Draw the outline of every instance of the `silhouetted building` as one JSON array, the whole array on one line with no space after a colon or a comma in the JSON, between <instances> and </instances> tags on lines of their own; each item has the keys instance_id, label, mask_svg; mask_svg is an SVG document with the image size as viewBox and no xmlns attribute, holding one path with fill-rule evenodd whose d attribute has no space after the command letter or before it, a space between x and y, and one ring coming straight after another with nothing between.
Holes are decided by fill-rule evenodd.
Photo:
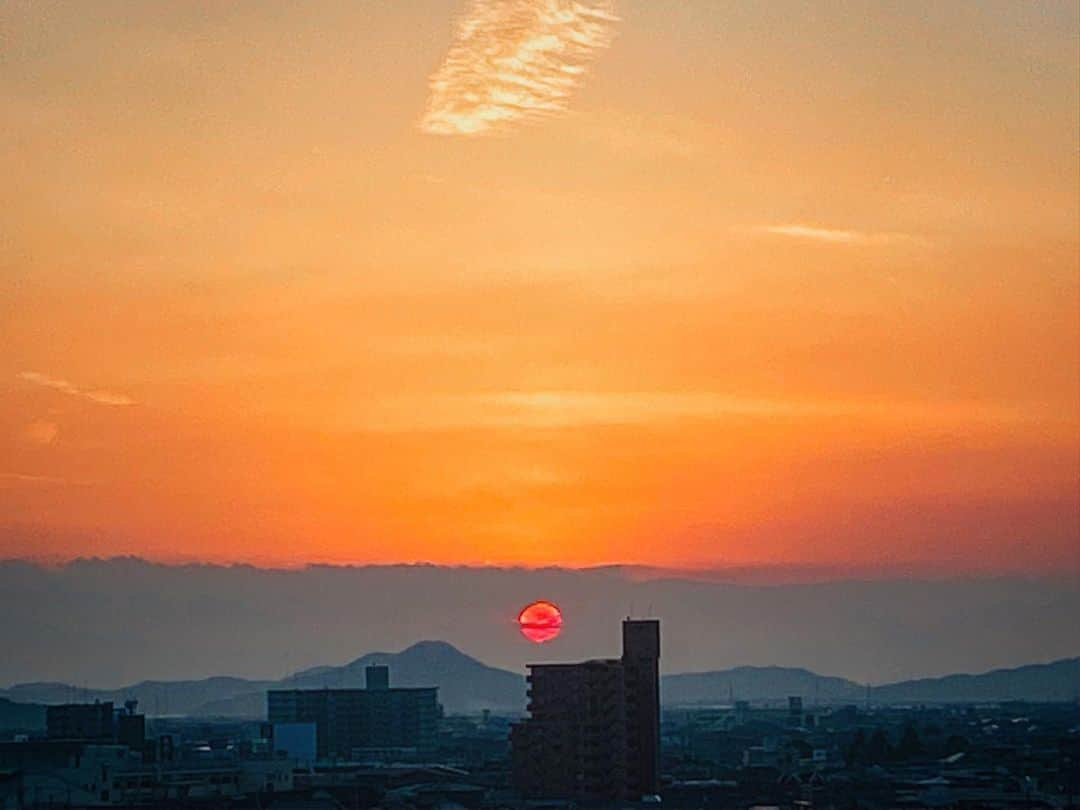
<instances>
[{"instance_id":1,"label":"silhouetted building","mask_svg":"<svg viewBox=\"0 0 1080 810\"><path fill-rule=\"evenodd\" d=\"M365 681L367 690L384 690L389 689L389 666L369 666L365 668Z\"/></svg>"},{"instance_id":2,"label":"silhouetted building","mask_svg":"<svg viewBox=\"0 0 1080 810\"><path fill-rule=\"evenodd\" d=\"M268 723L264 735L269 738L271 750L275 753L280 753L291 759L297 760L307 763L314 762L317 757L317 728L315 723L311 722L301 723Z\"/></svg>"},{"instance_id":3,"label":"silhouetted building","mask_svg":"<svg viewBox=\"0 0 1080 810\"><path fill-rule=\"evenodd\" d=\"M272 690L268 692L268 721L273 724L315 723L316 732L316 751L319 758L351 759L362 754L361 749L429 749L434 747L440 713L437 687L411 688L389 688L389 670L385 667L368 667L366 673L366 689Z\"/></svg>"},{"instance_id":4,"label":"silhouetted building","mask_svg":"<svg viewBox=\"0 0 1080 810\"><path fill-rule=\"evenodd\" d=\"M635 800L658 792L660 707L659 692L660 633L658 620L627 620L623 624L623 653L621 659L601 659L572 664L535 664L529 666L529 718L511 727L512 765L515 788L531 798L569 798L593 801Z\"/></svg>"},{"instance_id":5,"label":"silhouetted building","mask_svg":"<svg viewBox=\"0 0 1080 810\"><path fill-rule=\"evenodd\" d=\"M145 742L145 716L135 712L137 701L127 701L122 709L115 708L113 702L99 702L91 704L60 704L46 707L46 730L48 738L56 740L73 740L104 743L119 743L135 750L141 750Z\"/></svg>"},{"instance_id":6,"label":"silhouetted building","mask_svg":"<svg viewBox=\"0 0 1080 810\"><path fill-rule=\"evenodd\" d=\"M788 724L793 727L798 727L802 725L804 720L803 701L801 696L788 696Z\"/></svg>"},{"instance_id":7,"label":"silhouetted building","mask_svg":"<svg viewBox=\"0 0 1080 810\"><path fill-rule=\"evenodd\" d=\"M59 739L109 742L115 738L114 704L110 702L89 704L63 704L46 706L46 722L47 736L52 739Z\"/></svg>"},{"instance_id":8,"label":"silhouetted building","mask_svg":"<svg viewBox=\"0 0 1080 810\"><path fill-rule=\"evenodd\" d=\"M115 741L133 750L142 750L145 746L146 741L145 730L145 716L141 714L127 713L120 713L115 717L116 731Z\"/></svg>"}]
</instances>

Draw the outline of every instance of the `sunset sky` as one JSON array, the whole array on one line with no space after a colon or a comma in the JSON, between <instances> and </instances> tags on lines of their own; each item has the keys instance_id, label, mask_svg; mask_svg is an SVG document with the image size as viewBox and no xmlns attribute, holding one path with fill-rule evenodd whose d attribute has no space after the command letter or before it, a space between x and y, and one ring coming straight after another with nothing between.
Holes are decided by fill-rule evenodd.
<instances>
[{"instance_id":1,"label":"sunset sky","mask_svg":"<svg viewBox=\"0 0 1080 810\"><path fill-rule=\"evenodd\" d=\"M8 0L0 9L0 558L134 554L157 560L495 563L581 565L620 562L682 567L806 563L833 566L921 565L944 573L1080 570L1080 54L1080 7L1074 2L732 3L715 0L470 0L277 2Z\"/></svg>"}]
</instances>

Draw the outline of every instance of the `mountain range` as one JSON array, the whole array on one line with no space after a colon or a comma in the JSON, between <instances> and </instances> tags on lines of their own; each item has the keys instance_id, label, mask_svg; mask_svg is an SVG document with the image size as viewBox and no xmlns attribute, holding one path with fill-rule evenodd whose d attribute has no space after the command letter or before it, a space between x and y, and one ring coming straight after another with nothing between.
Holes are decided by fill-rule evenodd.
<instances>
[{"instance_id":1,"label":"mountain range","mask_svg":"<svg viewBox=\"0 0 1080 810\"><path fill-rule=\"evenodd\" d=\"M152 715L177 715L243 717L261 717L265 712L267 689L364 688L365 668L371 665L388 665L391 671L391 685L401 687L438 686L440 701L449 713L479 712L484 709L511 712L520 711L525 702L523 675L488 666L442 641L422 641L398 653L372 652L341 666L323 666L307 669L278 680L254 680L232 677L214 677L197 680L173 681L144 681L116 689L85 689L62 683L46 682L18 684L0 692L0 697L20 703L50 704L67 702L139 700L140 710Z\"/></svg>"},{"instance_id":2,"label":"mountain range","mask_svg":"<svg viewBox=\"0 0 1080 810\"><path fill-rule=\"evenodd\" d=\"M662 619L664 667L667 672L717 671L759 662L834 674L861 683L882 683L961 672L978 672L1080 655L1074 617L1080 614L1080 580L1075 575L942 578L901 576L817 581L828 572L762 568L755 573L732 569L693 573L616 566L590 569L416 565L308 566L292 570L240 565L168 565L132 558L78 560L56 565L0 560L0 684L58 680L96 688L146 681L198 681L223 672L261 682L325 662L341 663L352 650L395 650L424 639L441 639L499 668L520 673L537 650L522 638L514 620L522 605L540 597L558 603L564 615L563 632L543 650L548 657L569 661L618 653L620 619L636 611Z\"/></svg>"},{"instance_id":3,"label":"mountain range","mask_svg":"<svg viewBox=\"0 0 1080 810\"><path fill-rule=\"evenodd\" d=\"M772 701L795 695L803 697L807 703L835 704L862 703L868 699L877 704L991 702L1018 700L1037 702L1068 702L1080 697L1080 657L993 671L979 674L957 674L941 677L902 681L869 687L844 678L823 676L804 669L780 667L739 667L721 671L667 675L662 678L662 698L666 705L684 705L726 701L731 698L755 701Z\"/></svg>"},{"instance_id":4,"label":"mountain range","mask_svg":"<svg viewBox=\"0 0 1080 810\"><path fill-rule=\"evenodd\" d=\"M0 723L13 716L17 727L37 727L44 720L40 706L24 705L97 700L119 703L134 697L148 715L180 715L258 718L265 715L265 690L292 688L363 688L365 667L377 664L390 666L392 686L439 686L441 702L448 713L471 713L485 709L511 713L522 712L525 701L525 683L523 675L489 666L442 641L422 641L398 653L372 652L341 666L322 666L301 671L273 682L218 676L194 681L146 681L116 690L82 689L62 683L26 683L0 692ZM665 675L662 679L662 700L666 706L723 703L731 698L758 701L784 700L788 695L800 695L810 703L831 704L861 702L867 698L867 687L847 679L819 675L803 668L743 666L719 671ZM1080 657L1050 663L998 670L976 675L957 675L874 686L869 695L875 703L995 701L1011 700L1066 701L1074 699L1080 686Z\"/></svg>"}]
</instances>

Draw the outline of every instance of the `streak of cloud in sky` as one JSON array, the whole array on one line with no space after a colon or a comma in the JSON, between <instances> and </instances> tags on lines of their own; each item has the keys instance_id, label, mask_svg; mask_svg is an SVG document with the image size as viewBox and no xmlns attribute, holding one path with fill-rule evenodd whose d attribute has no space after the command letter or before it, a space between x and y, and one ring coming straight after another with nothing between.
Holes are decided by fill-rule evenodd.
<instances>
[{"instance_id":1,"label":"streak of cloud in sky","mask_svg":"<svg viewBox=\"0 0 1080 810\"><path fill-rule=\"evenodd\" d=\"M815 400L754 398L714 392L598 392L576 391L507 391L476 395L372 398L361 409L351 404L335 423L337 429L349 431L360 429L387 433L455 429L566 428L608 425L665 425L739 417L800 419L855 418L865 422L903 424L909 430L970 425L992 426L1032 423L1053 425L1052 416L1039 409L1013 404L970 401L904 402L826 398Z\"/></svg>"},{"instance_id":2,"label":"streak of cloud in sky","mask_svg":"<svg viewBox=\"0 0 1080 810\"><path fill-rule=\"evenodd\" d=\"M135 404L134 400L124 395L102 390L95 390L83 389L66 380L57 378L35 371L23 371L17 375L19 379L73 396L81 397L100 404L116 406L126 406Z\"/></svg>"},{"instance_id":3,"label":"streak of cloud in sky","mask_svg":"<svg viewBox=\"0 0 1080 810\"><path fill-rule=\"evenodd\" d=\"M480 135L506 132L526 122L563 112L600 51L611 45L616 19L613 0L472 0L456 31L454 40L443 63L431 78L428 107L419 125L426 133L444 135Z\"/></svg>"},{"instance_id":4,"label":"streak of cloud in sky","mask_svg":"<svg viewBox=\"0 0 1080 810\"><path fill-rule=\"evenodd\" d=\"M0 484L9 483L46 484L68 484L67 480L59 477L27 474L10 472L0 472Z\"/></svg>"},{"instance_id":5,"label":"streak of cloud in sky","mask_svg":"<svg viewBox=\"0 0 1080 810\"><path fill-rule=\"evenodd\" d=\"M907 234L886 232L867 232L849 229L828 228L803 224L763 225L755 229L759 233L838 244L876 244L900 242L916 242L920 240Z\"/></svg>"}]
</instances>

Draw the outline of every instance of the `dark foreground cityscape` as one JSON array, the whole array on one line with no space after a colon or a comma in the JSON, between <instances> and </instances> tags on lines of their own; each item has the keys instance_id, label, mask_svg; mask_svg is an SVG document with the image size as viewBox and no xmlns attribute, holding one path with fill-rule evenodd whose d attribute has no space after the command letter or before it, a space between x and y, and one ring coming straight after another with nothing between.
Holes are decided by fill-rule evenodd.
<instances>
[{"instance_id":1,"label":"dark foreground cityscape","mask_svg":"<svg viewBox=\"0 0 1080 810\"><path fill-rule=\"evenodd\" d=\"M793 694L782 700L740 700L733 687L715 699L661 706L660 621L625 620L620 658L529 665L525 716L491 711L449 713L441 705L438 686L395 688L390 666L364 665L363 688L267 688L264 718L140 713L138 701L55 702L44 707L5 700L0 743L0 805L1 809L52 807L273 808L568 808L572 807L773 808L1064 808L1080 806L1080 702L1016 700L876 703L869 689L864 702L840 702L812 694Z\"/></svg>"}]
</instances>

